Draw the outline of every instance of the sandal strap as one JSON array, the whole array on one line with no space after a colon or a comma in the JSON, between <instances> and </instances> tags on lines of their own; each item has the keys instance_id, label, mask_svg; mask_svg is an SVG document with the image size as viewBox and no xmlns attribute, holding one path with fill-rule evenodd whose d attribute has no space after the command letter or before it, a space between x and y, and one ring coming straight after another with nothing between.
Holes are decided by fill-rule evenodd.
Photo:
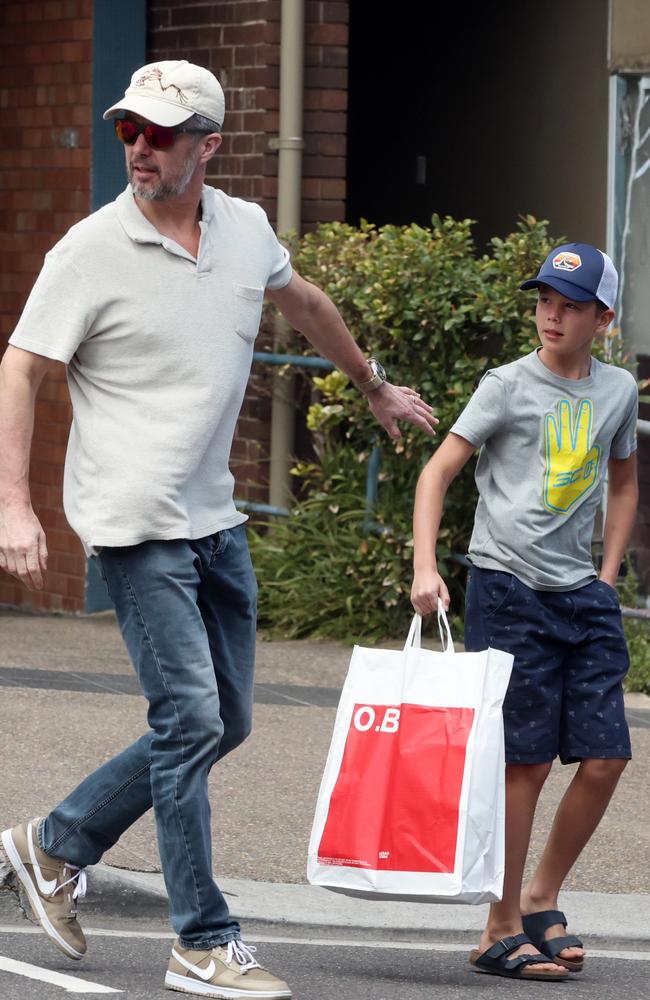
<instances>
[{"instance_id":1,"label":"sandal strap","mask_svg":"<svg viewBox=\"0 0 650 1000\"><path fill-rule=\"evenodd\" d=\"M510 960L506 963L509 967L511 964L515 967L521 965L548 964L549 960L548 957L542 954L523 954L514 959Z\"/></svg>"},{"instance_id":2,"label":"sandal strap","mask_svg":"<svg viewBox=\"0 0 650 1000\"><path fill-rule=\"evenodd\" d=\"M501 939L493 945L480 956L480 958L497 959L509 954L522 945L532 943L526 934L522 933Z\"/></svg>"},{"instance_id":3,"label":"sandal strap","mask_svg":"<svg viewBox=\"0 0 650 1000\"><path fill-rule=\"evenodd\" d=\"M542 954L523 954L511 959L505 957L524 944L532 944L527 935L523 933L504 938L485 951L476 961L476 965L482 965L487 968L499 968L512 972L521 967L537 964L547 964L550 959Z\"/></svg>"},{"instance_id":4,"label":"sandal strap","mask_svg":"<svg viewBox=\"0 0 650 1000\"><path fill-rule=\"evenodd\" d=\"M567 935L545 941L543 947L544 953L553 959L563 950L571 947L583 948L583 943L576 935Z\"/></svg>"},{"instance_id":5,"label":"sandal strap","mask_svg":"<svg viewBox=\"0 0 650 1000\"><path fill-rule=\"evenodd\" d=\"M545 931L550 927L557 924L562 924L565 928L567 925L567 920L565 915L562 911L556 910L546 910L527 915L522 917L522 921L526 932L533 938L542 938Z\"/></svg>"}]
</instances>

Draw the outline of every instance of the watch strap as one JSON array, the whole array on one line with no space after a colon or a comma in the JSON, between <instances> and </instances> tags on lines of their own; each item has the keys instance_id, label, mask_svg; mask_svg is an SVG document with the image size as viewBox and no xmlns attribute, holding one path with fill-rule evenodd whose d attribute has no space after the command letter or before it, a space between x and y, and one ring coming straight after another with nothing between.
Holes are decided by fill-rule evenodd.
<instances>
[{"instance_id":1,"label":"watch strap","mask_svg":"<svg viewBox=\"0 0 650 1000\"><path fill-rule=\"evenodd\" d=\"M380 387L386 380L383 370L374 358L369 358L368 363L373 373L370 379L360 382L354 383L356 388L363 393L368 393L373 391Z\"/></svg>"}]
</instances>

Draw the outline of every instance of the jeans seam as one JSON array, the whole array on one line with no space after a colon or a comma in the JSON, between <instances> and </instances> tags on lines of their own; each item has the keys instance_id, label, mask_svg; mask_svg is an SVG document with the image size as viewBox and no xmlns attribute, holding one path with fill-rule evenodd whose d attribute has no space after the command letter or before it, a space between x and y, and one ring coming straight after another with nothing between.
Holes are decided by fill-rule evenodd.
<instances>
[{"instance_id":1,"label":"jeans seam","mask_svg":"<svg viewBox=\"0 0 650 1000\"><path fill-rule=\"evenodd\" d=\"M181 763L176 769L174 789L174 800L179 823L181 829L191 871L192 871L197 907L200 919L203 919L203 914L196 870L178 802L178 786L181 768L185 762L185 748L182 728L175 700L167 682L159 657L152 638L147 628L143 613L140 607L125 566L118 558L117 562L126 582L128 590L138 614L144 634L152 652L161 679L173 708L180 738L181 748Z\"/></svg>"},{"instance_id":2,"label":"jeans seam","mask_svg":"<svg viewBox=\"0 0 650 1000\"><path fill-rule=\"evenodd\" d=\"M74 822L55 840L48 853L52 853L68 839L70 835L88 820L97 814L150 768L150 763L148 763L133 774L125 781L118 786L107 796L102 799L96 806ZM41 847L44 849L41 842Z\"/></svg>"}]
</instances>

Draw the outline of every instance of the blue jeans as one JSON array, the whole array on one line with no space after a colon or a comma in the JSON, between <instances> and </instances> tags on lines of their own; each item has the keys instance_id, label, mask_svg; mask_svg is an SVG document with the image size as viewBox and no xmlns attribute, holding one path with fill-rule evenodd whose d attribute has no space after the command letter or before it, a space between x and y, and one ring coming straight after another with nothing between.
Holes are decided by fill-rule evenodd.
<instances>
[{"instance_id":1,"label":"blue jeans","mask_svg":"<svg viewBox=\"0 0 650 1000\"><path fill-rule=\"evenodd\" d=\"M185 948L206 949L239 936L240 930L213 878L211 855L211 817L207 783L212 765L246 738L252 726L256 584L243 525L197 540L147 541L134 546L103 548L98 559L115 607L122 634L148 703L149 732L89 776L45 818L39 831L43 850L80 866L95 864L124 831L153 805L161 863L169 899L172 925Z\"/></svg>"}]
</instances>

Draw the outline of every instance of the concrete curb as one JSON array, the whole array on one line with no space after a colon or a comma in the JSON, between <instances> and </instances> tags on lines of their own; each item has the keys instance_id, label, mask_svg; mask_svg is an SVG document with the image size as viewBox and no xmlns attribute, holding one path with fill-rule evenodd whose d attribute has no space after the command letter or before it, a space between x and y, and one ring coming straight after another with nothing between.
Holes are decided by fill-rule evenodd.
<instances>
[{"instance_id":1,"label":"concrete curb","mask_svg":"<svg viewBox=\"0 0 650 1000\"><path fill-rule=\"evenodd\" d=\"M414 903L361 900L306 884L272 883L220 877L219 883L234 917L248 924L309 928L313 932L374 932L382 937L409 935L433 940L455 936L476 936L485 923L487 907L452 904L429 905ZM159 924L169 927L168 901L162 874L124 870L100 864L89 869L88 895L81 905L81 917L86 926L101 926L103 921L121 923L126 920L144 925ZM586 938L650 947L650 894L615 894L584 892L565 892L560 895L560 906L568 913L572 929ZM11 909L16 917L25 915L19 903L15 876L0 854L0 912L4 917Z\"/></svg>"},{"instance_id":2,"label":"concrete curb","mask_svg":"<svg viewBox=\"0 0 650 1000\"><path fill-rule=\"evenodd\" d=\"M406 932L436 936L479 932L485 922L487 907L452 904L429 905L414 903L360 900L306 884L271 883L219 877L218 881L234 917L245 922L306 926L314 928L392 932L399 927L401 935ZM650 944L650 895L567 892L561 894L560 905L570 916L571 926L575 932L591 938ZM90 870L89 884L97 886L101 898L110 910L128 901L129 911L135 906L145 911L154 902L157 910L167 906L163 875L114 869L101 864Z\"/></svg>"}]
</instances>

